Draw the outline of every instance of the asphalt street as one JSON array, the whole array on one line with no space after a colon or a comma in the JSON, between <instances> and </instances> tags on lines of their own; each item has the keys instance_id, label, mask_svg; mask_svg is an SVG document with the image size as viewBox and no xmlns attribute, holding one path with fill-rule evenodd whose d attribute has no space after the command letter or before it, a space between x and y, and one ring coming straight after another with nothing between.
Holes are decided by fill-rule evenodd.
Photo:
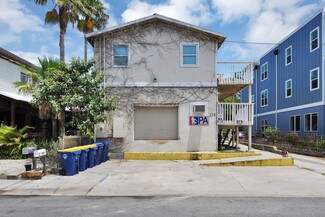
<instances>
[{"instance_id":1,"label":"asphalt street","mask_svg":"<svg viewBox=\"0 0 325 217\"><path fill-rule=\"evenodd\" d=\"M236 216L245 217L324 217L325 209L325 198L276 198L254 197L211 197L201 196L191 197L187 196L177 197L68 197L46 196L31 197L21 196L2 196L0 199L0 216L3 217L68 217L74 216L83 217L96 216L143 217L147 216L164 217L199 217L234 217Z\"/></svg>"}]
</instances>

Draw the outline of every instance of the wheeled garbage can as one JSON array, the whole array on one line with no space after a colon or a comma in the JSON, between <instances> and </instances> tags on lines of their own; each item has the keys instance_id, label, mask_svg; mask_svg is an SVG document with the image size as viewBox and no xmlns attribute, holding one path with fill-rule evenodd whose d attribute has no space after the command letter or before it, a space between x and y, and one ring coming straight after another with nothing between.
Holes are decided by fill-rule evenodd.
<instances>
[{"instance_id":1,"label":"wheeled garbage can","mask_svg":"<svg viewBox=\"0 0 325 217\"><path fill-rule=\"evenodd\" d=\"M100 142L101 143L95 143L97 146L96 161L96 165L98 165L102 163L102 159L103 149L104 144Z\"/></svg>"},{"instance_id":2,"label":"wheeled garbage can","mask_svg":"<svg viewBox=\"0 0 325 217\"><path fill-rule=\"evenodd\" d=\"M106 141L104 141L103 144L104 144L103 148L102 161L102 162L106 162L108 159L109 148L110 142Z\"/></svg>"},{"instance_id":3,"label":"wheeled garbage can","mask_svg":"<svg viewBox=\"0 0 325 217\"><path fill-rule=\"evenodd\" d=\"M96 144L90 144L92 145L88 145L82 146L87 148L89 149L88 154L88 159L87 157L88 164L88 166L87 164L88 168L93 168L96 164L96 159L97 149L98 149Z\"/></svg>"},{"instance_id":4,"label":"wheeled garbage can","mask_svg":"<svg viewBox=\"0 0 325 217\"><path fill-rule=\"evenodd\" d=\"M71 149L65 149L57 151L60 153L60 157L62 164L62 168L65 172L65 175L70 176L72 176L79 173L79 159L81 152L81 150Z\"/></svg>"}]
</instances>

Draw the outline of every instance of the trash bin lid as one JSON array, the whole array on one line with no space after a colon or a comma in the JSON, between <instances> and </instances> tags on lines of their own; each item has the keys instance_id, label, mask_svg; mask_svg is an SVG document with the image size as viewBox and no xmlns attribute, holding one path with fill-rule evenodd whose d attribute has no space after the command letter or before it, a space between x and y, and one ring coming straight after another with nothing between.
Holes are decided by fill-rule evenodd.
<instances>
[{"instance_id":1,"label":"trash bin lid","mask_svg":"<svg viewBox=\"0 0 325 217\"><path fill-rule=\"evenodd\" d=\"M105 145L104 144L100 142L101 143L95 143L96 145L101 147Z\"/></svg>"},{"instance_id":2,"label":"trash bin lid","mask_svg":"<svg viewBox=\"0 0 325 217\"><path fill-rule=\"evenodd\" d=\"M76 154L80 154L81 152L81 150L80 149L72 148L68 148L70 149L66 149L58 150L58 152L63 153L64 152L68 152L72 153L72 152Z\"/></svg>"}]
</instances>

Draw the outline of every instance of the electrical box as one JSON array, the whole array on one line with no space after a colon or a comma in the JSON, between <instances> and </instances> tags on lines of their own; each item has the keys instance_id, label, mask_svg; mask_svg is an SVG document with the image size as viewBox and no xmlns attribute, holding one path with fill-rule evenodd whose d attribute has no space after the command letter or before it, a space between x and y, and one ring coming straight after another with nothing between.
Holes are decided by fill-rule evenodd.
<instances>
[{"instance_id":1,"label":"electrical box","mask_svg":"<svg viewBox=\"0 0 325 217\"><path fill-rule=\"evenodd\" d=\"M108 123L99 123L97 124L96 125L96 138L108 138L109 136L109 128Z\"/></svg>"}]
</instances>

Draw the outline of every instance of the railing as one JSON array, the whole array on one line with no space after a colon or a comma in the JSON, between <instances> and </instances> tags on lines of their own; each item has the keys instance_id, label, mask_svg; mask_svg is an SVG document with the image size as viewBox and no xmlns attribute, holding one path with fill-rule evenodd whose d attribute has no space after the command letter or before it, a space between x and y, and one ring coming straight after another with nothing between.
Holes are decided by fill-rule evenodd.
<instances>
[{"instance_id":1,"label":"railing","mask_svg":"<svg viewBox=\"0 0 325 217\"><path fill-rule=\"evenodd\" d=\"M244 126L253 125L253 104L251 103L218 103L217 106L217 124L222 125L229 125L233 126L235 125Z\"/></svg>"},{"instance_id":2,"label":"railing","mask_svg":"<svg viewBox=\"0 0 325 217\"><path fill-rule=\"evenodd\" d=\"M217 76L218 84L234 85L235 84L252 84L253 82L253 75L254 63L250 62L218 62L217 65Z\"/></svg>"}]
</instances>

